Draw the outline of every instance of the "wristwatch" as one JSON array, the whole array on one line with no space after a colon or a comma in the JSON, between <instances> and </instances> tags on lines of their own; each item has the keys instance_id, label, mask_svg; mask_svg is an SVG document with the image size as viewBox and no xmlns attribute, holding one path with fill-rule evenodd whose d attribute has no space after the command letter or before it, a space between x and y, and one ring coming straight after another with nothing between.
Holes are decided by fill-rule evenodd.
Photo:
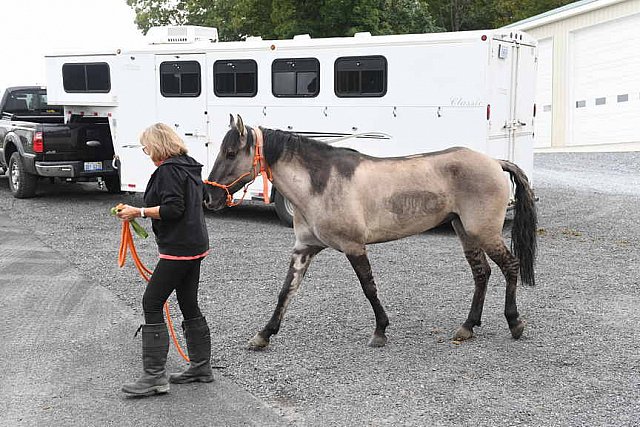
<instances>
[{"instance_id":1,"label":"wristwatch","mask_svg":"<svg viewBox=\"0 0 640 427\"><path fill-rule=\"evenodd\" d=\"M145 210L143 206L140 210L140 212L141 218L145 218Z\"/></svg>"}]
</instances>

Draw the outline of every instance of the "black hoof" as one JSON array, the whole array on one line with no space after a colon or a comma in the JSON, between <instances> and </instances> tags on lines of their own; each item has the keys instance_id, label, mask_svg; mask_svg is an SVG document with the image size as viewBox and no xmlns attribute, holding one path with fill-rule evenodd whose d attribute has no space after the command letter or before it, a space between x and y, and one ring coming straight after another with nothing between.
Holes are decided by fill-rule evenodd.
<instances>
[{"instance_id":1,"label":"black hoof","mask_svg":"<svg viewBox=\"0 0 640 427\"><path fill-rule=\"evenodd\" d=\"M248 344L248 348L252 350L265 350L269 343L269 340L264 338L258 333L253 337L253 338L249 340Z\"/></svg>"},{"instance_id":2,"label":"black hoof","mask_svg":"<svg viewBox=\"0 0 640 427\"><path fill-rule=\"evenodd\" d=\"M526 325L526 322L522 320L519 320L517 324L514 326L510 328L512 336L515 339L519 339L522 335Z\"/></svg>"},{"instance_id":3,"label":"black hoof","mask_svg":"<svg viewBox=\"0 0 640 427\"><path fill-rule=\"evenodd\" d=\"M368 343L369 348L370 347L383 347L387 344L387 339L386 335L382 334L383 335L374 334Z\"/></svg>"},{"instance_id":4,"label":"black hoof","mask_svg":"<svg viewBox=\"0 0 640 427\"><path fill-rule=\"evenodd\" d=\"M456 331L454 335L453 340L458 341L462 341L467 340L473 337L473 331L472 329L468 329L464 326L460 326Z\"/></svg>"}]
</instances>

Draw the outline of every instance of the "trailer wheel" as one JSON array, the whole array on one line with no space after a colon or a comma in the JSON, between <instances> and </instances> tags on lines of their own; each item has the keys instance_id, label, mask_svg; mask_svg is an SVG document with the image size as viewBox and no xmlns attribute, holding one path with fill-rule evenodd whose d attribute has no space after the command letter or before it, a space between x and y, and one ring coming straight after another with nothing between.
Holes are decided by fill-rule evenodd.
<instances>
[{"instance_id":1,"label":"trailer wheel","mask_svg":"<svg viewBox=\"0 0 640 427\"><path fill-rule=\"evenodd\" d=\"M293 217L295 208L291 202L278 192L276 190L274 198L276 212L282 223L288 227L293 227Z\"/></svg>"},{"instance_id":2,"label":"trailer wheel","mask_svg":"<svg viewBox=\"0 0 640 427\"><path fill-rule=\"evenodd\" d=\"M104 182L108 193L113 194L118 194L122 193L120 180L119 175L116 175L112 176L108 176L104 177Z\"/></svg>"},{"instance_id":3,"label":"trailer wheel","mask_svg":"<svg viewBox=\"0 0 640 427\"><path fill-rule=\"evenodd\" d=\"M29 198L34 196L36 192L37 180L37 176L26 172L19 153L15 151L11 156L8 164L9 178L9 184L10 190L15 198Z\"/></svg>"}]
</instances>

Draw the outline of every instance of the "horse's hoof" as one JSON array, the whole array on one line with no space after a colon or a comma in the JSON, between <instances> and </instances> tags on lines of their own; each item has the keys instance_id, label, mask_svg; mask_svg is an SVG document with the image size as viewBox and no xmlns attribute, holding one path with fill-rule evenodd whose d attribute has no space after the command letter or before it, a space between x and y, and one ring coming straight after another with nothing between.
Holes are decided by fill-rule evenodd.
<instances>
[{"instance_id":1,"label":"horse's hoof","mask_svg":"<svg viewBox=\"0 0 640 427\"><path fill-rule=\"evenodd\" d=\"M369 348L370 347L383 347L387 344L387 339L386 335L378 335L374 334L368 343Z\"/></svg>"},{"instance_id":2,"label":"horse's hoof","mask_svg":"<svg viewBox=\"0 0 640 427\"><path fill-rule=\"evenodd\" d=\"M268 346L269 342L269 340L264 338L258 333L253 338L249 340L248 344L248 348L252 350L260 350L264 349Z\"/></svg>"},{"instance_id":3,"label":"horse's hoof","mask_svg":"<svg viewBox=\"0 0 640 427\"><path fill-rule=\"evenodd\" d=\"M522 335L526 325L526 321L520 320L518 320L518 322L515 327L510 328L512 337L515 339L519 339Z\"/></svg>"},{"instance_id":4,"label":"horse's hoof","mask_svg":"<svg viewBox=\"0 0 640 427\"><path fill-rule=\"evenodd\" d=\"M473 337L473 331L468 329L464 326L460 326L455 333L453 339L455 341L462 341L467 340Z\"/></svg>"}]
</instances>

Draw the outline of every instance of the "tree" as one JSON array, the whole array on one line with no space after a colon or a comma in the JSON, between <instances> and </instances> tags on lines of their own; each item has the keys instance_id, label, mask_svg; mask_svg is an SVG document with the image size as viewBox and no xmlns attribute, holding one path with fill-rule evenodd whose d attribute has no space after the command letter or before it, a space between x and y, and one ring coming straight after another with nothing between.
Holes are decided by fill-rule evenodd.
<instances>
[{"instance_id":1,"label":"tree","mask_svg":"<svg viewBox=\"0 0 640 427\"><path fill-rule=\"evenodd\" d=\"M262 0L126 0L136 13L136 24L145 32L153 25L185 24L217 27L221 40L237 40L252 36L261 36L266 39L283 39L306 33L315 38L320 37L351 36L357 32L367 31L375 35L418 33L441 31L458 31L497 28L547 11L568 4L570 0Z\"/></svg>"},{"instance_id":2,"label":"tree","mask_svg":"<svg viewBox=\"0 0 640 427\"><path fill-rule=\"evenodd\" d=\"M553 9L571 3L573 0L429 0L429 6L437 26L444 28L448 31L456 31L498 28L503 26Z\"/></svg>"},{"instance_id":3,"label":"tree","mask_svg":"<svg viewBox=\"0 0 640 427\"><path fill-rule=\"evenodd\" d=\"M502 26L528 18L545 12L568 4L574 2L571 0L531 0L521 3L514 0L496 0L496 7L503 12L493 21L495 26Z\"/></svg>"},{"instance_id":4,"label":"tree","mask_svg":"<svg viewBox=\"0 0 640 427\"><path fill-rule=\"evenodd\" d=\"M171 24L188 24L217 27L221 40L236 40L255 35L276 39L290 38L295 35L307 33L314 37L350 36L357 32L368 31L374 34L395 34L428 32L440 30L434 23L426 0L246 0L127 0L128 4L133 7L137 15L136 22L139 28L146 32L151 26Z\"/></svg>"},{"instance_id":5,"label":"tree","mask_svg":"<svg viewBox=\"0 0 640 427\"><path fill-rule=\"evenodd\" d=\"M127 4L133 8L136 14L136 25L146 33L150 27L161 25L177 25L184 24L185 20L182 2L176 2L164 0L127 0Z\"/></svg>"}]
</instances>

